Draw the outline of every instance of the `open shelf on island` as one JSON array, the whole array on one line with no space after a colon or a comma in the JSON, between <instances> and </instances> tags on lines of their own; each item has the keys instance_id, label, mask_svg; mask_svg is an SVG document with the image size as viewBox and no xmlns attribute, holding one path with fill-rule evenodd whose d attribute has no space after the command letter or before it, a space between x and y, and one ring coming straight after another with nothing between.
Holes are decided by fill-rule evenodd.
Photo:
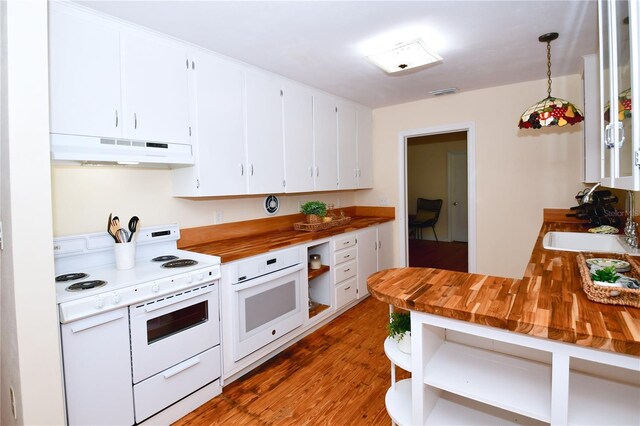
<instances>
[{"instance_id":1,"label":"open shelf on island","mask_svg":"<svg viewBox=\"0 0 640 426\"><path fill-rule=\"evenodd\" d=\"M412 388L412 384L411 379L405 379L395 383L395 389L391 386L386 393L385 398L385 404L388 414L397 425L408 425L412 424L412 396L411 392Z\"/></svg>"},{"instance_id":2,"label":"open shelf on island","mask_svg":"<svg viewBox=\"0 0 640 426\"><path fill-rule=\"evenodd\" d=\"M330 267L327 265L323 265L318 269L311 269L310 264L308 267L308 280L310 281L315 278L329 271Z\"/></svg>"},{"instance_id":3,"label":"open shelf on island","mask_svg":"<svg viewBox=\"0 0 640 426\"><path fill-rule=\"evenodd\" d=\"M312 318L324 311L330 308L330 306L315 302L310 302L309 311L309 318Z\"/></svg>"},{"instance_id":4,"label":"open shelf on island","mask_svg":"<svg viewBox=\"0 0 640 426\"><path fill-rule=\"evenodd\" d=\"M399 367L406 371L411 371L411 355L401 351L398 347L398 342L391 337L387 337L384 342L384 350L387 357L392 362Z\"/></svg>"}]
</instances>

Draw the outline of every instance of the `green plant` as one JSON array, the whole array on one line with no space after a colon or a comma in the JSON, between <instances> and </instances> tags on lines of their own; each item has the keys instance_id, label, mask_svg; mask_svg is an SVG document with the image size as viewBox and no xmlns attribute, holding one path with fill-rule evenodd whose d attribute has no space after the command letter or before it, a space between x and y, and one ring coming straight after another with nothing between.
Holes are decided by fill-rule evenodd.
<instances>
[{"instance_id":1,"label":"green plant","mask_svg":"<svg viewBox=\"0 0 640 426\"><path fill-rule=\"evenodd\" d=\"M392 312L390 315L391 320L387 326L389 333L389 337L394 338L398 338L406 332L410 332L411 330L410 314L401 312Z\"/></svg>"},{"instance_id":2,"label":"green plant","mask_svg":"<svg viewBox=\"0 0 640 426\"><path fill-rule=\"evenodd\" d=\"M324 202L316 201L308 201L301 205L300 212L306 215L315 215L323 217L327 214L327 207Z\"/></svg>"},{"instance_id":3,"label":"green plant","mask_svg":"<svg viewBox=\"0 0 640 426\"><path fill-rule=\"evenodd\" d=\"M616 272L615 266L609 266L595 271L591 276L593 280L602 282L613 283L617 281L620 277Z\"/></svg>"}]
</instances>

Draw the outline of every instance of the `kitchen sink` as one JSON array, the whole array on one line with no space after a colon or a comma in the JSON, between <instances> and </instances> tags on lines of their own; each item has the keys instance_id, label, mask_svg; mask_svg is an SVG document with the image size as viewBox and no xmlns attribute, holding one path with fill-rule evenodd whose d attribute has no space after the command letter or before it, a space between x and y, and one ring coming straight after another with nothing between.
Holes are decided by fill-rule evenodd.
<instances>
[{"instance_id":1,"label":"kitchen sink","mask_svg":"<svg viewBox=\"0 0 640 426\"><path fill-rule=\"evenodd\" d=\"M625 253L636 256L640 255L640 250L629 247L624 240L624 236L619 235L586 233L574 232L548 232L543 238L543 248L550 250L573 251L577 252L582 251L620 253Z\"/></svg>"}]
</instances>

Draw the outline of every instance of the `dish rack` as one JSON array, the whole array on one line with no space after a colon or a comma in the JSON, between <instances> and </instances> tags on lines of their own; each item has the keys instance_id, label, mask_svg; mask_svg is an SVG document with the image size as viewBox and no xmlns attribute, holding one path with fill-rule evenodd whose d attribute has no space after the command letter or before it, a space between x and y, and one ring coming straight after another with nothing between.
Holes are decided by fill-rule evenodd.
<instances>
[{"instance_id":1,"label":"dish rack","mask_svg":"<svg viewBox=\"0 0 640 426\"><path fill-rule=\"evenodd\" d=\"M602 254L595 254L586 252L577 254L577 260L583 289L586 294L588 299L592 301L605 304L622 305L630 306L640 308L640 289L634 289L618 287L609 287L598 285L593 282L589 268L586 262L587 259L596 258L601 258ZM607 254L608 258L627 261L630 265L632 270L624 274L640 280L640 267L632 257L626 254Z\"/></svg>"}]
</instances>

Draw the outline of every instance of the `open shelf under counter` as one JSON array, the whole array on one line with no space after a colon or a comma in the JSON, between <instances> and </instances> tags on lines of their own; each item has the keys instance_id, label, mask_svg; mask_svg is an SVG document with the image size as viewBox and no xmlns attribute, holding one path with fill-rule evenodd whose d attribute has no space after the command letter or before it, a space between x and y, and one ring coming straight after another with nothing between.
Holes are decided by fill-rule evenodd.
<instances>
[{"instance_id":1,"label":"open shelf under counter","mask_svg":"<svg viewBox=\"0 0 640 426\"><path fill-rule=\"evenodd\" d=\"M550 365L456 343L444 341L428 362L425 368L424 384L474 400L545 422L551 422L551 369Z\"/></svg>"},{"instance_id":2,"label":"open shelf under counter","mask_svg":"<svg viewBox=\"0 0 640 426\"><path fill-rule=\"evenodd\" d=\"M309 318L313 318L330 308L330 306L319 303L313 303L309 308Z\"/></svg>"},{"instance_id":3,"label":"open shelf under counter","mask_svg":"<svg viewBox=\"0 0 640 426\"><path fill-rule=\"evenodd\" d=\"M601 378L578 372L571 371L570 376L568 422L572 425L640 425L640 387Z\"/></svg>"},{"instance_id":4,"label":"open shelf under counter","mask_svg":"<svg viewBox=\"0 0 640 426\"><path fill-rule=\"evenodd\" d=\"M437 401L428 418L425 425L439 426L444 425L456 426L465 425L476 425L480 426L493 425L524 425L537 426L548 425L548 423L536 420L475 401L469 400L458 395L452 394L445 391Z\"/></svg>"},{"instance_id":5,"label":"open shelf under counter","mask_svg":"<svg viewBox=\"0 0 640 426\"><path fill-rule=\"evenodd\" d=\"M395 383L395 387L390 387L385 396L385 404L388 414L395 423L399 425L412 425L412 379L405 379Z\"/></svg>"},{"instance_id":6,"label":"open shelf under counter","mask_svg":"<svg viewBox=\"0 0 640 426\"><path fill-rule=\"evenodd\" d=\"M311 269L310 264L308 264L308 280L310 281L319 276L325 274L323 273L329 272L330 268L328 265L323 265L318 269Z\"/></svg>"},{"instance_id":7,"label":"open shelf under counter","mask_svg":"<svg viewBox=\"0 0 640 426\"><path fill-rule=\"evenodd\" d=\"M390 337L387 337L384 342L384 350L387 358L397 366L401 368L406 371L411 371L411 354L408 354L399 350L397 341Z\"/></svg>"}]
</instances>

